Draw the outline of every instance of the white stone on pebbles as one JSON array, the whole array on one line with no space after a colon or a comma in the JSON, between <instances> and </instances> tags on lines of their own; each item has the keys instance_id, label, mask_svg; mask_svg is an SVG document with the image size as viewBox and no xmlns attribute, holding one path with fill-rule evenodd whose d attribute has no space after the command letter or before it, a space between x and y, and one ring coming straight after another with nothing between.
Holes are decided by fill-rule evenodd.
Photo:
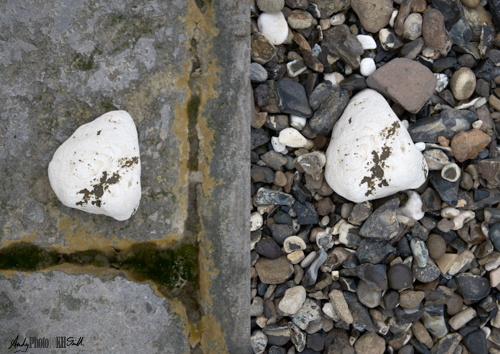
<instances>
[{"instance_id":1,"label":"white stone on pebbles","mask_svg":"<svg viewBox=\"0 0 500 354\"><path fill-rule=\"evenodd\" d=\"M365 58L361 60L360 67L360 71L363 76L367 77L377 70L376 65L373 59L371 58Z\"/></svg>"},{"instance_id":2,"label":"white stone on pebbles","mask_svg":"<svg viewBox=\"0 0 500 354\"><path fill-rule=\"evenodd\" d=\"M376 43L372 36L366 35L356 35L357 39L359 40L362 45L364 51L365 50L376 49L377 47Z\"/></svg>"},{"instance_id":3,"label":"white stone on pebbles","mask_svg":"<svg viewBox=\"0 0 500 354\"><path fill-rule=\"evenodd\" d=\"M287 289L284 296L280 302L278 306L281 311L288 314L295 314L300 308L303 304L306 299L306 289L302 286L294 286L294 287Z\"/></svg>"},{"instance_id":4,"label":"white stone on pebbles","mask_svg":"<svg viewBox=\"0 0 500 354\"><path fill-rule=\"evenodd\" d=\"M288 25L283 13L280 11L275 13L263 13L258 17L257 24L260 32L274 45L279 45L284 43L288 36Z\"/></svg>"},{"instance_id":5,"label":"white stone on pebbles","mask_svg":"<svg viewBox=\"0 0 500 354\"><path fill-rule=\"evenodd\" d=\"M284 128L279 134L279 143L294 148L305 148L307 145L307 139L295 129L293 128Z\"/></svg>"},{"instance_id":6,"label":"white stone on pebbles","mask_svg":"<svg viewBox=\"0 0 500 354\"><path fill-rule=\"evenodd\" d=\"M48 168L48 175L51 186L58 198L65 206L96 214L104 214L120 221L129 219L138 209L141 196L141 185L140 181L141 169L138 139L136 126L131 116L125 111L111 111L80 127L56 150Z\"/></svg>"},{"instance_id":7,"label":"white stone on pebbles","mask_svg":"<svg viewBox=\"0 0 500 354\"><path fill-rule=\"evenodd\" d=\"M453 74L450 80L450 88L456 100L460 101L468 99L474 93L476 85L476 78L473 71L466 67L462 67Z\"/></svg>"},{"instance_id":8,"label":"white stone on pebbles","mask_svg":"<svg viewBox=\"0 0 500 354\"><path fill-rule=\"evenodd\" d=\"M340 86L340 82L344 80L345 79L343 75L339 73L335 72L334 73L330 73L324 74L324 80L326 81L330 81L332 84L334 89L335 88L339 88Z\"/></svg>"},{"instance_id":9,"label":"white stone on pebbles","mask_svg":"<svg viewBox=\"0 0 500 354\"><path fill-rule=\"evenodd\" d=\"M405 191L408 197L408 199L405 205L397 209L397 213L411 218L418 221L423 218L425 214L422 210L423 203L421 197L417 192L413 191Z\"/></svg>"},{"instance_id":10,"label":"white stone on pebbles","mask_svg":"<svg viewBox=\"0 0 500 354\"><path fill-rule=\"evenodd\" d=\"M388 196L403 190L418 188L425 182L428 170L425 160L421 153L415 146L407 130L403 126L382 95L372 89L365 89L353 97L333 129L331 141L326 154L325 179L334 191L348 200L359 203Z\"/></svg>"},{"instance_id":11,"label":"white stone on pebbles","mask_svg":"<svg viewBox=\"0 0 500 354\"><path fill-rule=\"evenodd\" d=\"M294 128L300 131L301 130L303 129L307 121L307 119L305 118L293 115L290 115L290 125Z\"/></svg>"},{"instance_id":12,"label":"white stone on pebbles","mask_svg":"<svg viewBox=\"0 0 500 354\"><path fill-rule=\"evenodd\" d=\"M275 151L282 154L286 154L288 151L285 145L279 142L279 138L277 137L272 137L271 139L271 143Z\"/></svg>"}]
</instances>

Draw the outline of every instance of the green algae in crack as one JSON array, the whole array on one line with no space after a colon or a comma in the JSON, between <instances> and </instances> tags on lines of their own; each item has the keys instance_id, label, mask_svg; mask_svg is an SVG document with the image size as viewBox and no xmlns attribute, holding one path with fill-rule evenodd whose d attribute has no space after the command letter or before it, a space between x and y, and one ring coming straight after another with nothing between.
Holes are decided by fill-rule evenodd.
<instances>
[{"instance_id":1,"label":"green algae in crack","mask_svg":"<svg viewBox=\"0 0 500 354\"><path fill-rule=\"evenodd\" d=\"M84 71L88 71L94 68L94 60L92 54L90 57L86 57L79 53L77 53L73 60L74 66L80 70Z\"/></svg>"},{"instance_id":2,"label":"green algae in crack","mask_svg":"<svg viewBox=\"0 0 500 354\"><path fill-rule=\"evenodd\" d=\"M59 261L58 253L54 251L49 251L27 242L19 242L21 243L16 243L4 248L0 249L0 269L8 270L27 271L34 271L43 269L52 266L57 265Z\"/></svg>"},{"instance_id":3,"label":"green algae in crack","mask_svg":"<svg viewBox=\"0 0 500 354\"><path fill-rule=\"evenodd\" d=\"M116 266L131 273L138 280L150 280L161 286L165 287L170 291L181 287L187 282L193 283L197 281L198 271L198 250L196 245L188 244L182 244L174 248L168 248L162 249L151 243L146 242L134 245L126 251L118 253L116 261Z\"/></svg>"}]
</instances>

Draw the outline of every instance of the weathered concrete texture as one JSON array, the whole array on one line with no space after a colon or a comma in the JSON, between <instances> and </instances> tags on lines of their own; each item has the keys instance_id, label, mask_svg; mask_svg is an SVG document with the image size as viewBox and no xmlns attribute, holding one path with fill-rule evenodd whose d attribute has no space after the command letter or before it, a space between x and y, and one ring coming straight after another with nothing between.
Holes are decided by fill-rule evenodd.
<instances>
[{"instance_id":1,"label":"weathered concrete texture","mask_svg":"<svg viewBox=\"0 0 500 354\"><path fill-rule=\"evenodd\" d=\"M173 245L180 240L199 243L199 281L201 322L189 340L193 346L200 334L200 345L204 353L250 353L249 340L249 220L248 158L251 104L249 78L249 6L246 1L174 0L170 1L138 0L52 0L38 4L28 0L0 1L0 181L0 249L21 240L62 252L70 252L110 246L122 250L138 242L149 241L161 246ZM118 109L128 111L137 125L140 145L142 199L137 213L127 221L120 222L106 216L90 214L62 206L49 186L47 167L55 150L82 124L89 122L108 111Z\"/></svg>"},{"instance_id":2,"label":"weathered concrete texture","mask_svg":"<svg viewBox=\"0 0 500 354\"><path fill-rule=\"evenodd\" d=\"M105 243L119 246L121 240L143 241L170 237L176 239L182 237L186 215L187 173L182 156L184 134L182 117L176 115L176 106L183 107L187 104L187 92L184 86L186 66L190 62L188 28L184 19L189 15L189 3L184 1L170 2L109 0L67 1L55 0L37 4L27 0L3 2L0 6L0 96L3 100L0 110L0 168L1 191L0 236L3 246L24 237L39 245L71 249L101 246ZM142 163L142 200L136 215L126 222L115 221L106 216L89 214L65 207L57 199L48 182L47 167L56 148L81 125L91 121L107 111L117 109L126 110L131 114L138 128Z\"/></svg>"},{"instance_id":3,"label":"weathered concrete texture","mask_svg":"<svg viewBox=\"0 0 500 354\"><path fill-rule=\"evenodd\" d=\"M74 337L76 342L83 336L82 345L67 347L67 352L80 353L187 353L188 347L183 318L177 311L176 306L157 294L149 284L132 282L121 275L100 276L85 274L68 274L62 271L51 271L46 273L37 272L26 275L22 273L16 273L9 279L0 274L0 345L3 353L14 353L16 349L25 352L23 347L7 349L18 335L19 344L31 337L45 338L60 337ZM30 349L30 353L49 352L53 349Z\"/></svg>"}]
</instances>

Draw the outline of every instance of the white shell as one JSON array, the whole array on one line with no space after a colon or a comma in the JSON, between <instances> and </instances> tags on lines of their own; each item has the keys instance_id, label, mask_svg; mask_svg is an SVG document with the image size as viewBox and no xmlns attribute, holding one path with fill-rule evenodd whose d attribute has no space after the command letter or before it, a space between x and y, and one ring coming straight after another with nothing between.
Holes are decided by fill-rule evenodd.
<instances>
[{"instance_id":1,"label":"white shell","mask_svg":"<svg viewBox=\"0 0 500 354\"><path fill-rule=\"evenodd\" d=\"M141 196L141 190L140 177L141 173L140 156L137 132L135 124L131 116L125 111L111 111L90 122L79 127L56 151L49 165L48 172L49 180L52 188L59 199L65 206L85 211L90 213L107 215L121 221L128 219L137 211Z\"/></svg>"},{"instance_id":2,"label":"white shell","mask_svg":"<svg viewBox=\"0 0 500 354\"><path fill-rule=\"evenodd\" d=\"M358 203L391 195L399 191L418 188L425 182L428 171L427 165L421 153L415 146L407 130L403 126L383 96L371 89L365 89L353 97L333 129L331 142L326 154L325 179L333 190L348 200Z\"/></svg>"}]
</instances>

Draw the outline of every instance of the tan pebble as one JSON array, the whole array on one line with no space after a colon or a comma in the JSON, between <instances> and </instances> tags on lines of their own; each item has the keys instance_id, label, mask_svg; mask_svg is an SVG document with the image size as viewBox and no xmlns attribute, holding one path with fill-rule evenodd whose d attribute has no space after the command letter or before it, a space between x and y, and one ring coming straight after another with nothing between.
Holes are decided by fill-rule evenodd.
<instances>
[{"instance_id":1,"label":"tan pebble","mask_svg":"<svg viewBox=\"0 0 500 354\"><path fill-rule=\"evenodd\" d=\"M438 139L438 143L442 146L448 147L450 144L450 140L443 136L439 136Z\"/></svg>"},{"instance_id":2,"label":"tan pebble","mask_svg":"<svg viewBox=\"0 0 500 354\"><path fill-rule=\"evenodd\" d=\"M287 179L285 175L282 171L276 171L275 175L274 184L281 187L285 187L287 183Z\"/></svg>"}]
</instances>

